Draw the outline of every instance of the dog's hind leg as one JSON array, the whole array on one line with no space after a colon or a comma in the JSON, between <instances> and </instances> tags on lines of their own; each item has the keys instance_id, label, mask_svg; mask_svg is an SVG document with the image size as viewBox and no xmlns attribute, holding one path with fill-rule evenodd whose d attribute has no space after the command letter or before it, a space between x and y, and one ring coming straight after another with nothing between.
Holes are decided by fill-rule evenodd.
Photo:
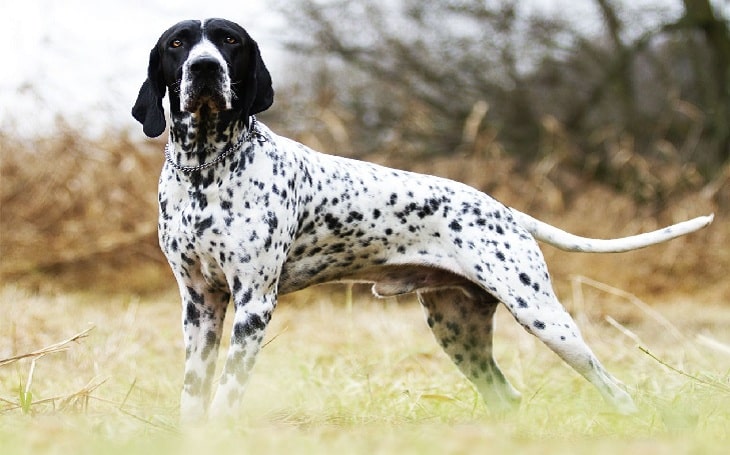
<instances>
[{"instance_id":1,"label":"dog's hind leg","mask_svg":"<svg viewBox=\"0 0 730 455\"><path fill-rule=\"evenodd\" d=\"M636 409L632 399L617 380L606 371L584 340L576 323L557 298L552 288L547 269L536 247L531 253L534 260L528 264L507 265L499 275L501 279L493 281L494 286L493 290L495 297L502 301L517 321L529 332L538 338L567 363L596 387L606 401L612 403L619 412L626 414L633 413ZM520 257L529 257L529 253L521 253Z\"/></svg>"},{"instance_id":2,"label":"dog's hind leg","mask_svg":"<svg viewBox=\"0 0 730 455\"><path fill-rule=\"evenodd\" d=\"M438 342L464 375L474 384L489 408L496 413L502 413L518 408L520 401L520 394L505 377L494 359L492 350L493 328L493 318L498 302L494 297L477 287L469 287L469 289L453 288L418 292L418 297L425 310L428 324Z\"/></svg>"},{"instance_id":3,"label":"dog's hind leg","mask_svg":"<svg viewBox=\"0 0 730 455\"><path fill-rule=\"evenodd\" d=\"M623 388L620 382L608 373L583 339L578 327L570 315L551 292L533 294L532 298L541 297L528 302L519 296L504 303L518 322L529 332L538 338L567 363L596 387L606 401L614 405L618 412L629 415L637 410L631 397Z\"/></svg>"}]
</instances>

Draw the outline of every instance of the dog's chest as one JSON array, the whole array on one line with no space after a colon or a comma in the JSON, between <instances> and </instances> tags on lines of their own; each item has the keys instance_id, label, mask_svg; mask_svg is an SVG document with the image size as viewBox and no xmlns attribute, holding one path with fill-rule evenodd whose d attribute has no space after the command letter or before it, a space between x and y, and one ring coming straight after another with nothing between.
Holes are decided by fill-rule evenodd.
<instances>
[{"instance_id":1,"label":"dog's chest","mask_svg":"<svg viewBox=\"0 0 730 455\"><path fill-rule=\"evenodd\" d=\"M289 245L286 239L292 235L295 212L292 202L294 173L284 167L280 158L264 151L248 157L244 154L224 167L204 171L194 176L185 176L166 165L160 178L159 193L159 243L173 268L201 271L207 280L225 282L224 276L242 273L258 273L263 269L270 269L264 273L270 276L284 259L284 252Z\"/></svg>"},{"instance_id":2,"label":"dog's chest","mask_svg":"<svg viewBox=\"0 0 730 455\"><path fill-rule=\"evenodd\" d=\"M215 185L196 185L192 186L183 184L177 176L170 172L164 171L161 177L159 191L159 218L158 225L160 246L170 262L179 269L184 268L189 270L198 269L215 278L221 273L219 265L221 258L226 259L224 238L228 230L222 207L227 205L223 198L226 190Z\"/></svg>"}]
</instances>

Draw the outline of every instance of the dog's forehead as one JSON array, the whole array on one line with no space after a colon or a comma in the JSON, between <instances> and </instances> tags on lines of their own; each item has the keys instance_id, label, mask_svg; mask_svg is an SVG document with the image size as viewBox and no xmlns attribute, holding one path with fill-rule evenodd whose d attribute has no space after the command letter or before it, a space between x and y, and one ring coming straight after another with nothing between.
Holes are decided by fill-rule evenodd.
<instances>
[{"instance_id":1,"label":"dog's forehead","mask_svg":"<svg viewBox=\"0 0 730 455\"><path fill-rule=\"evenodd\" d=\"M219 31L224 31L230 33L239 35L243 37L248 35L244 28L238 24L229 20L218 18L210 18L202 21L201 25L203 32L206 36L211 33Z\"/></svg>"},{"instance_id":2,"label":"dog's forehead","mask_svg":"<svg viewBox=\"0 0 730 455\"><path fill-rule=\"evenodd\" d=\"M209 18L200 20L185 20L177 23L166 30L160 37L159 42L162 43L173 36L182 34L200 37L201 36L209 37L210 35L221 31L236 35L242 38L250 37L245 29L236 23L229 20L218 18Z\"/></svg>"}]
</instances>

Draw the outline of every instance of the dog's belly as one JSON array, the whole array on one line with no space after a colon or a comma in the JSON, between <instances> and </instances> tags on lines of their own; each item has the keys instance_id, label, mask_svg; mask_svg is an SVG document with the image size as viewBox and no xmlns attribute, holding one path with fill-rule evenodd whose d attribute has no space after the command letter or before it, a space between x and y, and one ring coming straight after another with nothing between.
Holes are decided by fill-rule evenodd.
<instances>
[{"instance_id":1,"label":"dog's belly","mask_svg":"<svg viewBox=\"0 0 730 455\"><path fill-rule=\"evenodd\" d=\"M344 269L336 267L328 268L316 275L311 276L307 270L300 273L290 271L285 267L285 271L280 282L279 291L282 294L293 292L314 285L332 282L350 282L373 283L373 292L376 296L385 297L407 294L422 290L431 290L449 287L460 287L465 289L474 286L470 281L452 272L433 266L412 264L388 265L374 266L357 270Z\"/></svg>"},{"instance_id":2,"label":"dog's belly","mask_svg":"<svg viewBox=\"0 0 730 455\"><path fill-rule=\"evenodd\" d=\"M464 277L456 260L437 242L395 242L391 239L372 237L344 238L321 245L302 246L301 238L295 243L283 267L279 283L279 292L283 294L296 291L314 285L332 282L365 282L374 284L373 290L376 295L387 296L411 293L421 289L431 289L449 286L465 286L470 282Z\"/></svg>"}]
</instances>

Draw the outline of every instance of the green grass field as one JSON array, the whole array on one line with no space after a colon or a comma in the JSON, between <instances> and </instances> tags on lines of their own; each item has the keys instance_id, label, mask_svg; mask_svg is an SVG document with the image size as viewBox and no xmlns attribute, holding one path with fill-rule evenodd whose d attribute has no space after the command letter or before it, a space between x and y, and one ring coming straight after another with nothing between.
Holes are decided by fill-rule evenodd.
<instances>
[{"instance_id":1,"label":"green grass field","mask_svg":"<svg viewBox=\"0 0 730 455\"><path fill-rule=\"evenodd\" d=\"M284 298L276 312L247 392L242 419L187 428L177 426L177 408L183 359L178 298L173 293L142 299L100 295L34 295L8 286L0 291L0 454L29 453L88 454L143 453L166 454L286 453L419 454L468 453L581 453L602 454L727 453L730 442L730 307L682 298L653 306L661 315L645 312L635 297L583 286L568 304L590 344L610 371L627 383L641 410L630 418L614 414L597 392L546 348L520 328L502 308L498 313L495 351L504 371L525 396L519 412L502 417L492 416L468 382L457 371L433 340L417 304L411 299L376 301L358 290L350 301L345 287L322 287ZM62 351L16 360L11 358L52 346L90 328L88 335L60 347Z\"/></svg>"}]
</instances>

